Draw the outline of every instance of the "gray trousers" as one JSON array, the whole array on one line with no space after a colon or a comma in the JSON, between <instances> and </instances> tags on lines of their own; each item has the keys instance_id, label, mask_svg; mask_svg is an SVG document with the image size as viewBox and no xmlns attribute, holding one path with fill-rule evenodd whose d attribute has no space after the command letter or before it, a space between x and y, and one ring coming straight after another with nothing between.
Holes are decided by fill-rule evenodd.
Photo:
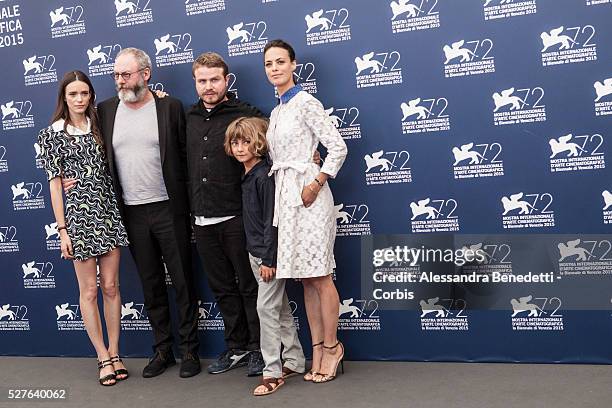
<instances>
[{"instance_id":1,"label":"gray trousers","mask_svg":"<svg viewBox=\"0 0 612 408\"><path fill-rule=\"evenodd\" d=\"M249 254L250 263L258 284L257 310L260 322L260 346L265 365L262 376L278 378L282 376L283 359L285 367L298 372L305 372L305 357L298 337L285 288L285 279L274 279L266 284L259 275L259 267L261 260ZM281 343L283 347L281 360Z\"/></svg>"}]
</instances>

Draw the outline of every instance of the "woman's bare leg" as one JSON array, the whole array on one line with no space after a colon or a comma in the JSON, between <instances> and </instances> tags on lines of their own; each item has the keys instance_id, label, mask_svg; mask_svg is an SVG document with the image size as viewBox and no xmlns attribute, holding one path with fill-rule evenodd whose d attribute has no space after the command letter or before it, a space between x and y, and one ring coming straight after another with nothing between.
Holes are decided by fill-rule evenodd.
<instances>
[{"instance_id":1,"label":"woman's bare leg","mask_svg":"<svg viewBox=\"0 0 612 408\"><path fill-rule=\"evenodd\" d=\"M319 372L323 375L333 375L338 361L343 352L343 348L340 346L333 348L338 342L337 335L339 311L339 296L331 275L328 275L323 277L311 278L313 284L320 300L320 308L321 324L323 331L324 347L322 348L323 354L321 361L321 366ZM317 376L315 380L319 379L323 376Z\"/></svg>"},{"instance_id":2,"label":"woman's bare leg","mask_svg":"<svg viewBox=\"0 0 612 408\"><path fill-rule=\"evenodd\" d=\"M90 258L84 261L74 261L74 266L78 282L80 295L79 300L83 322L90 340L96 351L98 361L108 360L110 356L104 342L99 311L97 301L96 262L96 258ZM100 378L115 372L111 364L100 371ZM110 384L116 381L112 379L105 383Z\"/></svg>"},{"instance_id":3,"label":"woman's bare leg","mask_svg":"<svg viewBox=\"0 0 612 408\"><path fill-rule=\"evenodd\" d=\"M304 290L304 301L313 345L322 342L324 339L324 332L321 311L321 303L319 298L319 294L311 278L306 279L302 279L302 282ZM322 351L322 345L313 347L312 363L311 372L319 372L321 367ZM310 380L313 378L307 374L305 380Z\"/></svg>"},{"instance_id":4,"label":"woman's bare leg","mask_svg":"<svg viewBox=\"0 0 612 408\"><path fill-rule=\"evenodd\" d=\"M104 313L109 345L108 351L110 356L119 356L119 350L120 323L121 315L121 300L119 288L119 271L120 249L116 248L97 258L100 268L100 285L102 290L104 305ZM122 369L126 367L120 362L113 363L115 370ZM119 379L123 379L124 375Z\"/></svg>"}]
</instances>

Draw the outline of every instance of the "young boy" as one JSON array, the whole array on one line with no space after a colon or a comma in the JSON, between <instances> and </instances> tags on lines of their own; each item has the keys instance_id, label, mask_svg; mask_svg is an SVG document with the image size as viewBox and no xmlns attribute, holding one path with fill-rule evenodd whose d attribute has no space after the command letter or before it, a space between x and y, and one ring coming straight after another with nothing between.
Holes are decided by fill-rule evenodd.
<instances>
[{"instance_id":1,"label":"young boy","mask_svg":"<svg viewBox=\"0 0 612 408\"><path fill-rule=\"evenodd\" d=\"M242 117L237 119L228 126L225 139L225 151L244 165L245 173L242 182L243 217L247 246L252 269L258 282L258 291L257 310L260 321L261 350L265 364L262 383L254 389L253 395L258 396L271 394L284 384L284 378L301 373L305 370L305 358L298 338L285 289L285 279L276 279L277 230L272 224L274 211L275 191L274 179L269 177L270 165L267 160L267 143L265 137L268 122L264 119L255 117ZM283 350L281 361L281 343Z\"/></svg>"}]
</instances>

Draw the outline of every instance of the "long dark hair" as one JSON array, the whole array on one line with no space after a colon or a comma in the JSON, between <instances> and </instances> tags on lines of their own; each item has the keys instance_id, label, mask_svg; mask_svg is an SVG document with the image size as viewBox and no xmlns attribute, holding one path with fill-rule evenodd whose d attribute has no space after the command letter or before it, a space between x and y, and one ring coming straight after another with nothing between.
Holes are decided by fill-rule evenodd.
<instances>
[{"instance_id":1,"label":"long dark hair","mask_svg":"<svg viewBox=\"0 0 612 408\"><path fill-rule=\"evenodd\" d=\"M77 70L74 71L70 71L65 74L60 82L58 89L58 94L55 112L54 112L51 123L53 123L61 119L64 119L64 130L68 135L67 128L69 124L73 126L76 124L71 123L69 111L65 98L66 98L66 86L73 82L80 81L85 83L89 86L90 98L85 114L90 120L92 133L95 141L103 148L103 140L99 130L98 119L95 107L95 91L91 82L87 75L81 71Z\"/></svg>"}]
</instances>

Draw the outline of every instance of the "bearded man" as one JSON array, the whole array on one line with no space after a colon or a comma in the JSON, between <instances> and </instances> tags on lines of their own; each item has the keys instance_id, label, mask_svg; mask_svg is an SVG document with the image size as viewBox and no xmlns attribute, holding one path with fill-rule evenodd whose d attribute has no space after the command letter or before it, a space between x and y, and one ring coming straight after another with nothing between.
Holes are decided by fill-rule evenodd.
<instances>
[{"instance_id":1,"label":"bearded man","mask_svg":"<svg viewBox=\"0 0 612 408\"><path fill-rule=\"evenodd\" d=\"M141 374L146 378L157 376L176 363L172 349L173 341L170 310L165 279L165 265L175 288L178 317L179 349L183 357L179 375L184 378L198 374L201 370L198 354L199 344L197 330L197 297L193 280L190 239L189 201L187 191L187 179L184 111L180 101L167 96L160 99L148 89L148 82L151 77L151 60L144 51L134 48L124 48L115 59L113 75L118 95L102 102L97 107L109 167L124 223L127 228L131 252L137 267L144 295L144 303L154 336L153 356Z\"/></svg>"}]
</instances>

